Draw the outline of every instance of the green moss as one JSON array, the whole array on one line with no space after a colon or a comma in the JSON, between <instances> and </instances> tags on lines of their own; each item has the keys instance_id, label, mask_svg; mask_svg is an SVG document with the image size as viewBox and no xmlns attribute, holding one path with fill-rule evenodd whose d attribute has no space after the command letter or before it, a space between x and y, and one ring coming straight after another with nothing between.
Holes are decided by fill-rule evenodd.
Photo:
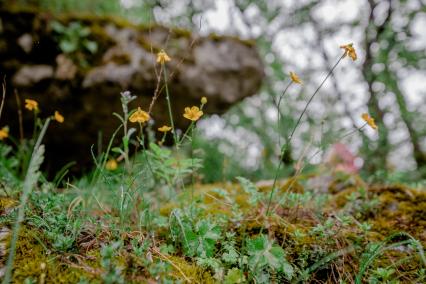
<instances>
[{"instance_id":1,"label":"green moss","mask_svg":"<svg viewBox=\"0 0 426 284\"><path fill-rule=\"evenodd\" d=\"M17 206L18 202L15 200L10 198L4 197L0 197L0 213L6 211L7 211L12 208Z\"/></svg>"},{"instance_id":2,"label":"green moss","mask_svg":"<svg viewBox=\"0 0 426 284\"><path fill-rule=\"evenodd\" d=\"M254 40L248 40L242 39L236 36L225 36L219 35L216 33L210 33L208 37L214 41L218 41L217 42L221 41L225 39L233 40L245 45L249 47L252 47L256 45L256 41Z\"/></svg>"},{"instance_id":3,"label":"green moss","mask_svg":"<svg viewBox=\"0 0 426 284\"><path fill-rule=\"evenodd\" d=\"M192 263L187 262L184 258L179 257L175 256L171 256L169 260L172 264L173 270L172 274L174 278L181 280L188 280L192 283L205 283L207 284L216 282L209 272L202 268Z\"/></svg>"},{"instance_id":4,"label":"green moss","mask_svg":"<svg viewBox=\"0 0 426 284\"><path fill-rule=\"evenodd\" d=\"M43 278L45 279L45 283L76 283L83 277L87 277L91 276L83 270L70 267L67 263L61 262L61 255L54 255L50 254L35 236L40 234L23 227L20 236L18 240L15 259L13 275L13 283L23 283L26 278L30 278L39 280Z\"/></svg>"}]
</instances>

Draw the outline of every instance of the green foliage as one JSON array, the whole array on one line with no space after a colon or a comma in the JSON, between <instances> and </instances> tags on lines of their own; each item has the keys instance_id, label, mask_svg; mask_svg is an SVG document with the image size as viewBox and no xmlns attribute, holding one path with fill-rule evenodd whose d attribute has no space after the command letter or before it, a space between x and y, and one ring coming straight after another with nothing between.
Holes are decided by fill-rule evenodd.
<instances>
[{"instance_id":1,"label":"green foliage","mask_svg":"<svg viewBox=\"0 0 426 284\"><path fill-rule=\"evenodd\" d=\"M248 194L249 198L248 202L251 206L256 205L260 202L264 200L265 197L263 193L259 192L256 186L249 180L243 177L237 177L236 179L239 181L244 191Z\"/></svg>"},{"instance_id":2,"label":"green foliage","mask_svg":"<svg viewBox=\"0 0 426 284\"><path fill-rule=\"evenodd\" d=\"M191 218L187 214L183 214L181 210L176 209L172 213L170 219L170 228L173 240L179 243L183 247L184 251L187 256L196 256L202 258L207 258L215 256L217 242L221 237L221 228L208 220L200 220L195 223L192 222Z\"/></svg>"},{"instance_id":3,"label":"green foliage","mask_svg":"<svg viewBox=\"0 0 426 284\"><path fill-rule=\"evenodd\" d=\"M224 279L224 283L226 284L230 284L245 283L245 277L242 271L237 268L234 268L230 269Z\"/></svg>"},{"instance_id":4,"label":"green foliage","mask_svg":"<svg viewBox=\"0 0 426 284\"><path fill-rule=\"evenodd\" d=\"M299 123L305 123L309 129L321 123L320 132L302 130L300 138L322 151L339 137L339 125L331 123L334 113L318 117L316 112L303 114L325 80L332 74L332 69L300 113L298 105L306 91L298 89L302 94L278 106L277 99L285 96L274 84L289 79L270 35L275 33L262 32L257 41L264 56L268 55L268 75L271 80L258 97L245 100L224 116L228 130L244 128L248 136L255 136L263 151L254 167L245 167L247 153L239 149L227 152L221 146L232 146L232 142L219 139L208 141L193 135L197 125L194 121L182 136L175 128L171 133L176 143L172 148L156 142L153 124L142 122L135 127L128 122L132 112L128 105L137 98L128 92L121 93L122 113L114 113L121 124L112 137L106 151L98 156L92 153L96 167L94 173L77 181L64 183L66 188L56 188L64 175L60 172L53 185L44 180L37 188L41 175L39 168L43 155L43 147L39 147L41 139L20 144L16 152L12 147L0 144L0 174L5 188L20 188L22 181L19 174L28 170L21 195L21 206L9 213L2 199L0 220L9 223L17 215L5 283L10 282L16 243L20 244L18 254L32 254L34 243L18 240L20 223L24 222L36 243L49 253L48 259L89 274L92 278L79 275L80 283L96 282L109 283L155 282L168 283L215 281L219 283L287 283L324 282L341 277L340 282L396 283L398 278L418 283L424 283L426 262L421 228L424 194L403 189L383 188L395 197L382 209L387 196L369 190L368 184L352 182L359 176L334 174L331 170L321 171L312 165L310 174L301 174L309 160L303 156L294 167L291 139ZM84 55L97 53L97 42L91 41L91 30L78 21L66 26L58 22L51 22L61 51L84 64ZM81 10L91 6L109 13L124 11L117 0L96 1L39 0L38 5L55 11ZM388 41L371 63L387 64L389 52L395 51L412 68L420 68L415 59L422 56L409 50L398 39L394 46L388 43L396 39L388 27L384 27L384 33L378 41ZM257 9L265 23L272 23L284 13L283 8L273 8L264 3L242 0L234 3L243 16L248 8ZM307 185L318 175L326 181L322 193L314 186L300 186L302 191L278 190L279 177L301 180ZM398 94L397 77L389 70L378 75L370 74L371 65L363 75L368 83L384 82L387 90ZM397 216L395 225L414 232L419 241L404 232L387 237L394 229L381 224L394 221L380 215L387 211ZM368 181L387 180L392 183L410 180L401 174L377 171ZM310 9L318 4L312 2L297 10L298 17L293 25L304 24L310 17ZM170 104L171 93L168 88L167 65L162 65L159 74L163 74L171 126L174 122ZM274 177L274 188L258 188L252 180ZM398 96L399 107L406 126L413 119ZM138 7L157 7L164 9L170 4L144 0ZM28 283L41 282L38 270L23 278ZM222 181L222 185L206 186L195 184L199 175L207 182ZM272 107L283 118L277 122L266 114ZM379 142L371 148L379 150L386 139L380 131ZM147 17L140 20L152 22L152 12L146 12ZM240 186L226 183L236 176ZM200 147L203 159L192 157ZM106 167L108 159L118 163L113 167ZM362 136L364 146L370 146L370 141ZM378 155L372 160L380 160L387 155ZM25 206L28 195L32 206ZM137 154L132 158L131 149L136 149ZM36 120L36 134L41 120ZM12 192L12 199L20 196ZM34 143L34 155L30 158ZM159 76L159 87L163 79Z\"/></svg>"},{"instance_id":5,"label":"green foliage","mask_svg":"<svg viewBox=\"0 0 426 284\"><path fill-rule=\"evenodd\" d=\"M264 270L279 272L283 273L286 279L291 280L294 275L294 267L290 264L286 258L286 255L284 251L281 247L277 245L265 235L260 235L252 239L248 239L247 242L248 263L250 270L257 281L262 282L268 281L269 277Z\"/></svg>"},{"instance_id":6,"label":"green foliage","mask_svg":"<svg viewBox=\"0 0 426 284\"><path fill-rule=\"evenodd\" d=\"M11 146L4 144L0 144L0 155L3 159L0 159L0 170L1 182L10 186L13 186L19 183L18 173L20 164L18 159L13 153L13 149Z\"/></svg>"},{"instance_id":7,"label":"green foliage","mask_svg":"<svg viewBox=\"0 0 426 284\"><path fill-rule=\"evenodd\" d=\"M67 252L75 249L75 242L81 231L83 221L79 216L79 212L81 207L75 208L71 211L67 212L62 208L69 208L70 202L69 197L65 195L52 195L50 191L45 192L36 192L31 195L31 202L33 206L32 210L28 210L28 220L30 224L42 231L54 250L62 252Z\"/></svg>"},{"instance_id":8,"label":"green foliage","mask_svg":"<svg viewBox=\"0 0 426 284\"><path fill-rule=\"evenodd\" d=\"M2 284L6 284L10 283L12 276L12 270L14 262L15 254L16 247L20 231L20 226L24 219L26 207L29 195L30 195L34 187L37 183L41 174L39 170L44 158L44 145L40 145L41 140L44 135L50 120L47 120L44 126L42 131L39 136L38 141L35 146L23 185L22 194L20 200L20 205L15 223L13 228L12 237L6 269Z\"/></svg>"},{"instance_id":9,"label":"green foliage","mask_svg":"<svg viewBox=\"0 0 426 284\"><path fill-rule=\"evenodd\" d=\"M105 272L102 275L102 279L105 284L121 284L125 283L121 275L121 270L114 261L114 259L117 254L118 249L122 246L121 242L115 242L109 245L105 245L101 250L101 265Z\"/></svg>"},{"instance_id":10,"label":"green foliage","mask_svg":"<svg viewBox=\"0 0 426 284\"><path fill-rule=\"evenodd\" d=\"M151 142L150 149L146 152L149 158L152 171L157 179L163 182L168 185L176 184L176 179L184 178L189 175L194 171L201 167L201 160L196 158L190 159L183 159L175 156L171 150L166 148L162 148L155 144Z\"/></svg>"},{"instance_id":11,"label":"green foliage","mask_svg":"<svg viewBox=\"0 0 426 284\"><path fill-rule=\"evenodd\" d=\"M89 27L85 27L79 22L72 22L66 26L57 21L52 21L51 24L52 28L57 35L59 47L64 54L68 54L73 60L77 60L81 67L86 67L88 64L84 56L84 52L85 53L95 54L98 49L98 45L96 41L90 40L90 36L91 32Z\"/></svg>"},{"instance_id":12,"label":"green foliage","mask_svg":"<svg viewBox=\"0 0 426 284\"><path fill-rule=\"evenodd\" d=\"M96 42L89 40L90 30L88 27L84 27L80 22L72 22L67 26L62 25L60 22L54 21L51 24L53 29L58 35L59 42L59 46L64 54L70 54L75 52L79 50L87 51L91 53L95 53L98 47Z\"/></svg>"}]
</instances>

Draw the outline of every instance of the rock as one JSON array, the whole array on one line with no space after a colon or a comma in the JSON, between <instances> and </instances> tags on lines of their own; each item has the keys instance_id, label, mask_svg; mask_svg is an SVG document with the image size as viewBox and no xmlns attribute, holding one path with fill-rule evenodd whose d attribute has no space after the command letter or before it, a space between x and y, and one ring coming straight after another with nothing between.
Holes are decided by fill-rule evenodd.
<instances>
[{"instance_id":1,"label":"rock","mask_svg":"<svg viewBox=\"0 0 426 284\"><path fill-rule=\"evenodd\" d=\"M19 45L26 53L30 53L31 50L33 46L33 40L31 35L29 34L24 34L20 37L19 37L17 41Z\"/></svg>"},{"instance_id":2,"label":"rock","mask_svg":"<svg viewBox=\"0 0 426 284\"><path fill-rule=\"evenodd\" d=\"M0 42L0 77L7 76L7 108L2 123L10 126L11 134L17 137L19 126L17 122L16 100L13 92L15 88L22 101L28 97L39 102L42 117L50 116L57 109L66 117L63 124L53 124L48 131L45 141L47 145L47 161L54 168L76 159L78 166L91 165L90 146L98 144L99 134L105 147L119 122L112 112L121 112L120 93L126 90L139 97L131 108L140 106L146 111L158 86L161 92L152 110L154 129L169 122L163 81L158 85L160 65L156 63L156 53L164 48L172 59L167 65L168 85L170 91L176 127L183 129L190 124L182 115L185 106L199 105L201 96L209 98L204 113L224 113L229 107L246 97L254 94L260 89L264 66L253 43L236 38L213 35L202 37L188 31L155 25L147 27L133 25L116 19L104 17L88 17L72 15L49 15L28 10L0 8L0 20L2 27ZM32 131L32 114L24 109L24 128L28 138Z\"/></svg>"},{"instance_id":3,"label":"rock","mask_svg":"<svg viewBox=\"0 0 426 284\"><path fill-rule=\"evenodd\" d=\"M53 67L46 65L34 65L32 66L24 66L19 69L13 77L13 82L14 86L19 87L30 87L35 84L43 80L53 78Z\"/></svg>"}]
</instances>

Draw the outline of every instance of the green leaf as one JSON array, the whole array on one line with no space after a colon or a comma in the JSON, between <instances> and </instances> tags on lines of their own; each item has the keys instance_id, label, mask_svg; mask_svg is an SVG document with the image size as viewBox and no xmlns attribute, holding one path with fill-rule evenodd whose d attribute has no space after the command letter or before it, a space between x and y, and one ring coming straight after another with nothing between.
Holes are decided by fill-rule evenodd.
<instances>
[{"instance_id":1,"label":"green leaf","mask_svg":"<svg viewBox=\"0 0 426 284\"><path fill-rule=\"evenodd\" d=\"M98 46L97 42L93 41L85 40L84 42L83 40L83 45L90 53L94 54L98 50Z\"/></svg>"},{"instance_id":2,"label":"green leaf","mask_svg":"<svg viewBox=\"0 0 426 284\"><path fill-rule=\"evenodd\" d=\"M237 177L236 179L238 180L242 187L245 192L250 196L248 201L250 205L255 205L263 199L263 197L262 193L258 191L256 186L249 180L243 177Z\"/></svg>"},{"instance_id":3,"label":"green leaf","mask_svg":"<svg viewBox=\"0 0 426 284\"><path fill-rule=\"evenodd\" d=\"M219 227L211 223L207 220L201 220L196 224L196 228L198 236L198 240L197 255L201 257L213 257L214 255L216 242L221 238L221 231Z\"/></svg>"},{"instance_id":4,"label":"green leaf","mask_svg":"<svg viewBox=\"0 0 426 284\"><path fill-rule=\"evenodd\" d=\"M285 276L288 280L292 279L294 274L294 270L290 263L287 261L284 250L279 246L273 243L273 241L269 240L266 235L261 235L253 239L247 241L247 248L249 256L248 262L249 266L256 275L264 269L274 270L279 272L283 272Z\"/></svg>"},{"instance_id":5,"label":"green leaf","mask_svg":"<svg viewBox=\"0 0 426 284\"><path fill-rule=\"evenodd\" d=\"M243 283L245 282L245 278L243 272L237 268L233 268L231 269L230 269L224 279L224 283L227 284L232 284Z\"/></svg>"},{"instance_id":6,"label":"green leaf","mask_svg":"<svg viewBox=\"0 0 426 284\"><path fill-rule=\"evenodd\" d=\"M61 42L60 40L59 46L62 51L62 52L67 53L71 53L77 50L78 46L77 42L73 41L66 40L62 40Z\"/></svg>"}]
</instances>

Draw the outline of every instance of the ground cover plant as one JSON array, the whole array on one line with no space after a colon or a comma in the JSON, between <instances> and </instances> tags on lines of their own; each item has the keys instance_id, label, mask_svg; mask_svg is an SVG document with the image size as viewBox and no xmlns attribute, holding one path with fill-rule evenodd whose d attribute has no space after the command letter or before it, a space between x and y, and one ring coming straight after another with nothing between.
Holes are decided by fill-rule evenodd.
<instances>
[{"instance_id":1,"label":"ground cover plant","mask_svg":"<svg viewBox=\"0 0 426 284\"><path fill-rule=\"evenodd\" d=\"M45 149L43 141L52 123L61 124L67 119L58 110L47 114L35 99L25 99L25 111L34 114L34 135L20 142L9 135L9 129L1 119L0 165L1 185L0 214L0 256L2 283L385 283L424 283L426 279L425 233L426 192L423 184L406 184L382 181L371 183L356 174L322 165L305 171L312 159L331 145L368 129L378 130L375 119L366 113L359 113L365 123L348 132L332 138L311 156L304 153L290 166L285 158L298 127L323 86L344 60L357 61L357 52L353 43L341 45L341 54L310 96L294 123L288 130L289 135L285 141L278 140L280 155L271 180L255 182L243 176L217 183L202 183L203 156L196 145L198 133L197 123L203 116L208 99L202 96L198 105L188 106L180 114L172 112L173 92L168 86L169 78L168 62L173 60L164 49L156 54L158 83L162 91L153 96L151 105L158 99L167 100L169 125L152 125L150 105L143 105L131 110L128 105L138 97L125 89L115 98L121 101L122 109L111 114L121 121L105 149L91 148L94 170L75 180L66 179L67 166L60 170L52 180L41 171ZM290 88L298 88L304 81L292 71L286 79L284 92L273 98L278 113L277 128L284 127L280 109ZM175 116L184 116L189 126L182 132L175 128ZM91 44L83 38L77 43L90 51ZM3 84L3 97L0 112L0 120L7 85ZM293 171L283 176L283 166L291 167ZM60 40L66 42L66 32Z\"/></svg>"}]
</instances>

